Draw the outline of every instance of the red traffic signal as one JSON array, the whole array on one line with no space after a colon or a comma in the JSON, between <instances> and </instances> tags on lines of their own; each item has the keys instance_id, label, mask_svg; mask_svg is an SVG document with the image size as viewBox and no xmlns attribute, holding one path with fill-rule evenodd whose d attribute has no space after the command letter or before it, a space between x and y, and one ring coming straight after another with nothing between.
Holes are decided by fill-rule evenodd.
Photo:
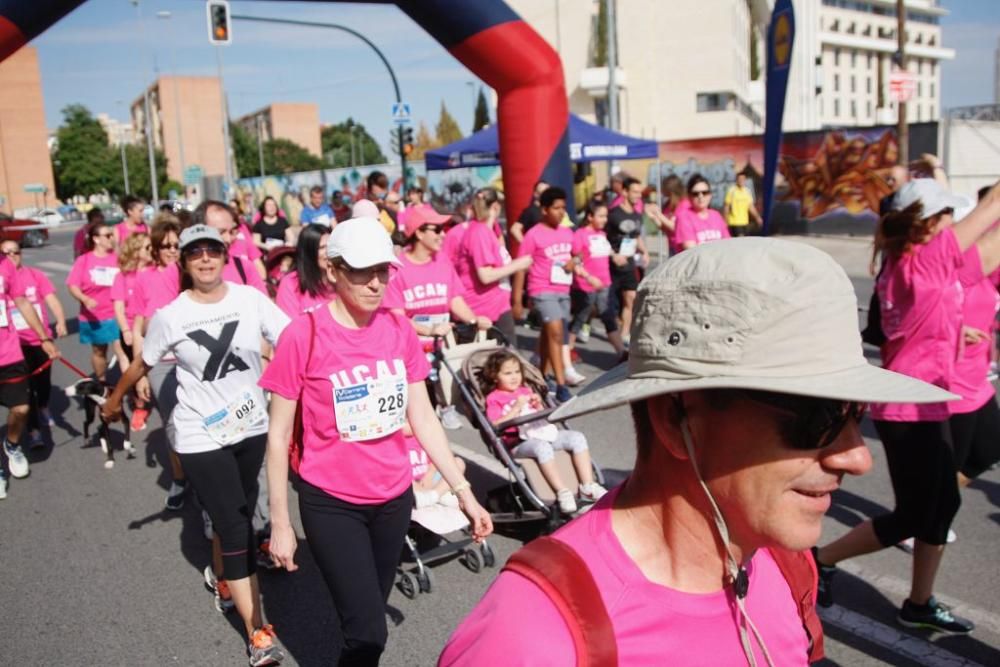
<instances>
[{"instance_id":1,"label":"red traffic signal","mask_svg":"<svg viewBox=\"0 0 1000 667\"><path fill-rule=\"evenodd\" d=\"M209 37L210 44L231 44L230 15L229 3L225 0L211 0L206 4L207 10Z\"/></svg>"}]
</instances>

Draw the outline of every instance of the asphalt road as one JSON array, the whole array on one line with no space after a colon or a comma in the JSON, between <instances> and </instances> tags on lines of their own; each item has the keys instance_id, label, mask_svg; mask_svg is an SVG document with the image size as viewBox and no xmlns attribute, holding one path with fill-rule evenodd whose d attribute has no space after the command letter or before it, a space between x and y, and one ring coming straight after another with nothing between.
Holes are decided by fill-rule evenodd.
<instances>
[{"instance_id":1,"label":"asphalt road","mask_svg":"<svg viewBox=\"0 0 1000 667\"><path fill-rule=\"evenodd\" d=\"M43 451L31 453L32 473L26 480L12 480L8 499L0 502L0 617L0 665L245 665L243 638L234 616L221 617L201 582L201 571L210 559L199 513L191 502L179 513L164 512L162 503L168 483L163 432L154 415L146 431L134 437L140 456L128 462L120 453L114 470L104 470L100 449L85 446L81 433L81 410L55 390L51 406L59 422ZM937 588L938 595L978 622L972 637L938 638L897 628L893 616L908 590L910 556L894 548L847 563L836 580L837 605L826 614L828 665L1000 665L1000 618L996 601L1000 590L1000 471L990 471L965 492L955 529L960 538L948 550ZM390 638L383 665L432 665L449 634L484 592L496 570L474 574L454 560L433 568L434 590L411 601L395 590L390 599ZM286 664L329 665L335 660L338 640L332 605L304 541L297 573L264 573L261 578L264 610L290 655ZM844 532L852 525L891 506L892 496L882 451L876 439L869 440L876 464L871 475L847 480L825 522L824 542ZM622 480L634 456L628 413L622 409L574 421L588 436L595 457L612 481ZM50 246L25 250L24 261L49 273L69 313L76 313L64 285L71 263L70 241L73 228L54 230ZM872 282L866 274L870 244L862 239L802 238L836 256L855 282L861 303L866 305ZM592 376L612 362L609 346L596 335L582 350L587 363L580 369ZM484 446L470 427L451 433L454 444L490 463ZM65 356L84 368L89 354L73 335L59 343ZM521 543L512 537L494 536L490 541L501 563ZM473 461L478 492L500 480ZM75 379L62 365L55 365L54 383L64 387ZM522 329L521 346L531 345L532 333ZM875 438L868 423L864 435Z\"/></svg>"}]
</instances>

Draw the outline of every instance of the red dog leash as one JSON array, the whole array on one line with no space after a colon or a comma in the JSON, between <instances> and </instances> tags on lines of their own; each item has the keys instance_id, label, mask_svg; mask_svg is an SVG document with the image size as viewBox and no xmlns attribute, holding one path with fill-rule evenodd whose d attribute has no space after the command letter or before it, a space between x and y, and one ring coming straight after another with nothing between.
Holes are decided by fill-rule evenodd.
<instances>
[{"instance_id":1,"label":"red dog leash","mask_svg":"<svg viewBox=\"0 0 1000 667\"><path fill-rule=\"evenodd\" d=\"M41 365L30 373L17 377L0 380L0 384L13 384L21 382L41 373L53 365L53 359L49 358ZM82 378L91 377L63 357L58 357L59 361Z\"/></svg>"}]
</instances>

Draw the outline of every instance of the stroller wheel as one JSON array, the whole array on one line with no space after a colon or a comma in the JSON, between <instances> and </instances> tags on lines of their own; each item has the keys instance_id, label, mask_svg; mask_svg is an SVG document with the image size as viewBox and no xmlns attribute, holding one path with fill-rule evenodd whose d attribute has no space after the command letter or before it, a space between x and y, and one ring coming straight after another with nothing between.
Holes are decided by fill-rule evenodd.
<instances>
[{"instance_id":1,"label":"stroller wheel","mask_svg":"<svg viewBox=\"0 0 1000 667\"><path fill-rule=\"evenodd\" d=\"M399 581L397 583L397 587L403 595L409 599L414 599L419 591L419 585L416 577L410 572L405 571L401 573Z\"/></svg>"},{"instance_id":2,"label":"stroller wheel","mask_svg":"<svg viewBox=\"0 0 1000 667\"><path fill-rule=\"evenodd\" d=\"M486 567L490 567L491 568L495 566L496 560L495 554L491 547L487 542L483 542L480 548L482 559Z\"/></svg>"},{"instance_id":3,"label":"stroller wheel","mask_svg":"<svg viewBox=\"0 0 1000 667\"><path fill-rule=\"evenodd\" d=\"M431 593L433 586L433 580L430 571L425 567L422 572L417 574L417 578L419 585L419 591L422 593Z\"/></svg>"},{"instance_id":4,"label":"stroller wheel","mask_svg":"<svg viewBox=\"0 0 1000 667\"><path fill-rule=\"evenodd\" d=\"M483 563L483 558L478 550L474 548L466 548L460 559L463 565L473 573L477 573L482 569Z\"/></svg>"}]
</instances>

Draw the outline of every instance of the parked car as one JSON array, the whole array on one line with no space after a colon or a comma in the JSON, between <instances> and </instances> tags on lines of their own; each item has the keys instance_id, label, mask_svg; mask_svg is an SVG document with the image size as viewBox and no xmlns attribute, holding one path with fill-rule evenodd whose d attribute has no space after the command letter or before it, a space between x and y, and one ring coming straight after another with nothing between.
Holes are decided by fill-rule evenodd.
<instances>
[{"instance_id":1,"label":"parked car","mask_svg":"<svg viewBox=\"0 0 1000 667\"><path fill-rule=\"evenodd\" d=\"M13 218L6 214L0 213L0 241L7 240L13 240L23 247L39 247L45 244L49 237L48 230L41 226L37 220L21 218Z\"/></svg>"},{"instance_id":2,"label":"parked car","mask_svg":"<svg viewBox=\"0 0 1000 667\"><path fill-rule=\"evenodd\" d=\"M66 221L64 217L58 210L51 208L27 208L15 210L14 214L17 218L34 220L39 223L54 227L61 225Z\"/></svg>"}]
</instances>

